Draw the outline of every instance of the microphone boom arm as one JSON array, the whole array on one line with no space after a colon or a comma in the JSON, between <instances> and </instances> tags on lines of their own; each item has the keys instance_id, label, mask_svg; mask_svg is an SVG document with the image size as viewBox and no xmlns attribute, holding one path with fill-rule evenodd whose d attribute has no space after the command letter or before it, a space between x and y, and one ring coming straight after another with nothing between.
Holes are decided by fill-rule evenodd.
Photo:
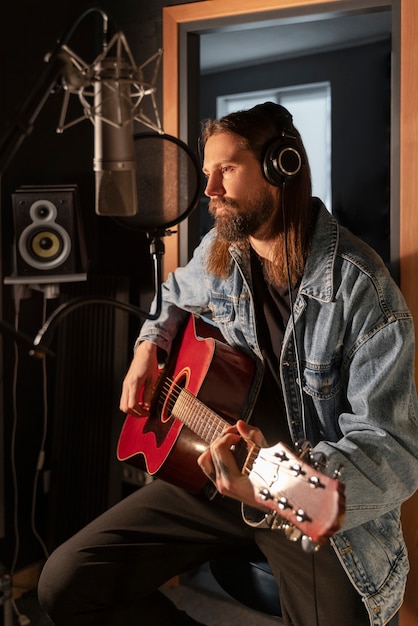
<instances>
[{"instance_id":1,"label":"microphone boom arm","mask_svg":"<svg viewBox=\"0 0 418 626\"><path fill-rule=\"evenodd\" d=\"M53 51L46 56L47 65L44 68L30 93L21 107L14 122L10 127L1 141L0 152L0 175L4 173L26 137L30 135L33 129L36 120L45 103L57 82L62 72L63 66L63 61L61 56L62 48L69 40L82 18L92 11L96 11L100 13L102 17L104 26L103 27L104 33L107 33L107 28L108 16L100 9L93 7L84 12L82 16L76 20L58 41Z\"/></svg>"}]
</instances>

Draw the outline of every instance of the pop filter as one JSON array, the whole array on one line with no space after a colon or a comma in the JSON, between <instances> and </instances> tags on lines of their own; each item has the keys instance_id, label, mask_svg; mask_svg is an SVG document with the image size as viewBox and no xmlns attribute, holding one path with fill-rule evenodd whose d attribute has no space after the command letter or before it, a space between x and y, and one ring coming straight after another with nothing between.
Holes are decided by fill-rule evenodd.
<instances>
[{"instance_id":1,"label":"pop filter","mask_svg":"<svg viewBox=\"0 0 418 626\"><path fill-rule=\"evenodd\" d=\"M151 254L153 259L156 302L152 313L146 312L132 305L101 297L75 298L65 303L52 313L38 333L33 343L34 348L31 352L32 356L43 357L47 354L53 331L61 319L76 308L89 304L101 304L114 306L148 319L157 319L160 315L162 303L161 274L161 258L164 252L164 246L161 239L168 229L186 218L198 205L202 190L202 180L199 162L187 145L173 136L151 132L134 135L138 206L138 213L130 216L112 217L114 221L128 228L146 233L149 237Z\"/></svg>"},{"instance_id":2,"label":"pop filter","mask_svg":"<svg viewBox=\"0 0 418 626\"><path fill-rule=\"evenodd\" d=\"M176 137L169 135L150 132L134 134L134 141L136 164L136 174L138 205L138 212L134 215L114 218L117 223L129 228L150 234L163 235L165 230L177 224L188 217L191 212L198 206L202 190L202 180L199 162L188 146Z\"/></svg>"}]
</instances>

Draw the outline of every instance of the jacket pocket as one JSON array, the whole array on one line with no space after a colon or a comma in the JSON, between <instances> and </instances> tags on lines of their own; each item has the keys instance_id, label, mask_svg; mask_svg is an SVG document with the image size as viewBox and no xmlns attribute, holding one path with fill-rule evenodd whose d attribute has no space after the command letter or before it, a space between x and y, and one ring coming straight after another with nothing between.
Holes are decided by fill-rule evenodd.
<instances>
[{"instance_id":1,"label":"jacket pocket","mask_svg":"<svg viewBox=\"0 0 418 626\"><path fill-rule=\"evenodd\" d=\"M399 518L399 511L395 510L352 530L347 531L335 536L336 542L346 567L352 576L360 592L366 594L374 594L382 589L387 585L392 588L397 585L403 586L408 569L408 562L405 544L402 536ZM344 536L347 541L345 549L341 546Z\"/></svg>"},{"instance_id":2,"label":"jacket pocket","mask_svg":"<svg viewBox=\"0 0 418 626\"><path fill-rule=\"evenodd\" d=\"M302 382L304 391L315 399L322 400L328 400L337 395L341 388L340 363L340 358L332 360L329 364L322 364L306 363L304 369Z\"/></svg>"},{"instance_id":3,"label":"jacket pocket","mask_svg":"<svg viewBox=\"0 0 418 626\"><path fill-rule=\"evenodd\" d=\"M209 304L209 308L211 309L213 321L220 324L224 324L230 322L234 317L234 303L232 298L226 298L221 295L216 294L212 294L212 296Z\"/></svg>"}]
</instances>

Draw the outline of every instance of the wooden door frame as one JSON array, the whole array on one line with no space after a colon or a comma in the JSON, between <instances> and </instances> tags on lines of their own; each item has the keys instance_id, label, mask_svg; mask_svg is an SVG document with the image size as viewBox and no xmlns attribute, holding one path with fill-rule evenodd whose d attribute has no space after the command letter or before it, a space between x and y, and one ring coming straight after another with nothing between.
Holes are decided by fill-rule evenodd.
<instances>
[{"instance_id":1,"label":"wooden door frame","mask_svg":"<svg viewBox=\"0 0 418 626\"><path fill-rule=\"evenodd\" d=\"M163 111L165 132L177 136L181 135L181 117L180 104L182 88L187 80L184 73L186 51L182 39L188 31L197 30L210 21L216 26L221 20L254 21L274 15L328 15L351 11L391 6L393 15L394 67L392 111L392 157L391 170L392 204L398 208L396 218L392 224L392 232L399 255L401 288L411 310L417 327L418 313L418 212L415 207L418 194L418 109L416 105L418 97L418 84L416 79L418 68L418 3L413 0L310 0L206 0L163 8ZM399 615L399 626L415 626L418 622L418 595L415 590L418 586L418 528L416 523L418 508L418 493L403 506L403 526L410 554L411 568L404 602ZM179 264L179 236L167 239L164 266L165 275ZM416 355L416 372L418 367Z\"/></svg>"}]
</instances>

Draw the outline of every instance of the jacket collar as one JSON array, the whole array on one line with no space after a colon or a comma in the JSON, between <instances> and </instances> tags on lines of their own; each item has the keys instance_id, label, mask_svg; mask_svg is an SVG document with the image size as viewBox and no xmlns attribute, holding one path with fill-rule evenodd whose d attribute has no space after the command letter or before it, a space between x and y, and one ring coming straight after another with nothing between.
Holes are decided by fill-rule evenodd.
<instances>
[{"instance_id":1,"label":"jacket collar","mask_svg":"<svg viewBox=\"0 0 418 626\"><path fill-rule=\"evenodd\" d=\"M337 252L339 237L339 229L338 224L334 217L329 213L322 202L316 198L312 200L318 207L318 213L310 253L307 259L304 272L302 278L299 292L307 296L326 302L332 301L334 294L334 265Z\"/></svg>"},{"instance_id":2,"label":"jacket collar","mask_svg":"<svg viewBox=\"0 0 418 626\"><path fill-rule=\"evenodd\" d=\"M326 302L332 301L334 294L334 264L337 252L339 237L339 227L337 221L327 210L324 204L317 198L313 198L313 203L317 211L317 215L310 253L307 260L301 282L299 293ZM249 243L242 247L232 243L229 249L231 255L245 271L246 267L241 265L244 256L248 251Z\"/></svg>"}]
</instances>

